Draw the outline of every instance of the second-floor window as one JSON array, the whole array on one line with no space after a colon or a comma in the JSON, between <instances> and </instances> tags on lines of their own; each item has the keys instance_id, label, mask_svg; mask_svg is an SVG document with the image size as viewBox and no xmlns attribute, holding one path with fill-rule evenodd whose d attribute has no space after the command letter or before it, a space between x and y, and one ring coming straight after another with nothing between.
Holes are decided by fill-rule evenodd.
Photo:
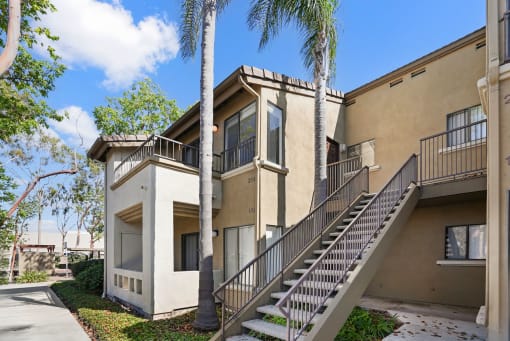
<instances>
[{"instance_id":1,"label":"second-floor window","mask_svg":"<svg viewBox=\"0 0 510 341\"><path fill-rule=\"evenodd\" d=\"M255 101L243 109L229 118L225 122L225 137L224 144L225 148L224 153L224 171L230 170L245 164L252 160L255 154L256 111Z\"/></svg>"},{"instance_id":2,"label":"second-floor window","mask_svg":"<svg viewBox=\"0 0 510 341\"><path fill-rule=\"evenodd\" d=\"M347 147L347 158L361 157L362 166L366 166L370 167L375 165L375 140L373 139L368 141L363 142L353 145Z\"/></svg>"},{"instance_id":3,"label":"second-floor window","mask_svg":"<svg viewBox=\"0 0 510 341\"><path fill-rule=\"evenodd\" d=\"M282 131L283 114L282 110L278 107L268 102L268 120L267 143L267 159L270 161L281 165L283 162L283 129Z\"/></svg>"},{"instance_id":4,"label":"second-floor window","mask_svg":"<svg viewBox=\"0 0 510 341\"><path fill-rule=\"evenodd\" d=\"M448 147L451 147L482 139L486 137L486 122L480 122L486 119L486 115L483 113L481 105L471 107L447 115L447 130L451 131L448 135Z\"/></svg>"}]
</instances>

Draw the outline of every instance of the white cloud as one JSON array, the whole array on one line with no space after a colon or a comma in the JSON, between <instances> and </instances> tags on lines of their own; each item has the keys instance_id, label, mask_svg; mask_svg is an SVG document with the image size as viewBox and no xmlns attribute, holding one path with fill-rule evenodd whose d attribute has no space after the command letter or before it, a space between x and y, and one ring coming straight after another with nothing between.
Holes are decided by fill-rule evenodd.
<instances>
[{"instance_id":1,"label":"white cloud","mask_svg":"<svg viewBox=\"0 0 510 341\"><path fill-rule=\"evenodd\" d=\"M88 113L78 106L70 106L59 110L58 113L63 116L67 113L68 117L59 122L57 121L52 121L51 124L52 128L57 132L61 139L74 146L81 146L87 148L89 148L98 136L99 134L95 125L92 119L88 114Z\"/></svg>"},{"instance_id":2,"label":"white cloud","mask_svg":"<svg viewBox=\"0 0 510 341\"><path fill-rule=\"evenodd\" d=\"M112 3L106 3L95 0L54 0L53 3L59 11L47 15L43 19L43 24L51 29L52 33L60 37L59 41L50 43L68 66L75 67L95 67L103 70L106 77L103 83L106 87L115 88L124 87L146 74L155 72L158 65L175 58L179 48L177 26L155 16L147 16L136 24L131 13L123 7L119 0Z\"/></svg>"}]
</instances>

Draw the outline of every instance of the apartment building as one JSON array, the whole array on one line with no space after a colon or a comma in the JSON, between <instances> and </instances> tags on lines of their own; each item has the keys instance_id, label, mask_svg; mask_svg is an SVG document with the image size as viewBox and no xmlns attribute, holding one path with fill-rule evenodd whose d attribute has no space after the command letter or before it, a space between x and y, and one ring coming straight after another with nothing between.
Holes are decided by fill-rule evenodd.
<instances>
[{"instance_id":1,"label":"apartment building","mask_svg":"<svg viewBox=\"0 0 510 341\"><path fill-rule=\"evenodd\" d=\"M502 180L495 185L498 211L491 213L491 160L501 173L509 172L500 155L510 155L508 139L491 136L490 82L486 81L491 25L470 34L346 94L330 89L327 94L328 200L313 204L313 84L266 70L242 65L215 88L213 187L213 231L215 295L223 305L223 325L215 339L241 334L251 330L284 339L330 340L362 295L482 308L493 340L505 334L504 317L507 312L501 304L501 297L508 294L508 272L491 273L505 264L501 259L507 246L490 247L507 234L500 223L508 219L502 201ZM160 135L142 136L100 136L89 151L89 157L106 163L106 261L105 294L129 304L150 318L167 317L198 304L198 156L199 108L197 104ZM277 326L261 319L266 314L288 318L288 327ZM491 154L491 137L498 143L498 154ZM501 219L491 226L491 219Z\"/></svg>"}]
</instances>

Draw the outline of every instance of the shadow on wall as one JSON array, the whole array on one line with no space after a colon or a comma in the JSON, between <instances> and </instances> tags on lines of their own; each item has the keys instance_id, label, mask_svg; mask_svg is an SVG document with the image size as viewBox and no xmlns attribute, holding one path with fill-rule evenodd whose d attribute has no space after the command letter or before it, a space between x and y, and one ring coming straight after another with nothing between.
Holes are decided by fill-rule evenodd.
<instances>
[{"instance_id":1,"label":"shadow on wall","mask_svg":"<svg viewBox=\"0 0 510 341\"><path fill-rule=\"evenodd\" d=\"M55 253L41 252L25 251L20 253L19 260L19 275L21 275L27 271L36 271L41 272L43 271L50 275L54 274L55 270Z\"/></svg>"}]
</instances>

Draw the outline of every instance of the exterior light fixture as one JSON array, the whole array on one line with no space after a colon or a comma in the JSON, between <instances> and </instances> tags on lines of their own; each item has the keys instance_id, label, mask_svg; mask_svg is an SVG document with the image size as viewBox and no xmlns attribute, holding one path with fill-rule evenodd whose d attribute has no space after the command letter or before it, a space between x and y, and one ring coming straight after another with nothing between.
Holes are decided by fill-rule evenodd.
<instances>
[{"instance_id":1,"label":"exterior light fixture","mask_svg":"<svg viewBox=\"0 0 510 341\"><path fill-rule=\"evenodd\" d=\"M218 132L219 128L218 124L213 124L212 130L214 134L215 133Z\"/></svg>"},{"instance_id":2,"label":"exterior light fixture","mask_svg":"<svg viewBox=\"0 0 510 341\"><path fill-rule=\"evenodd\" d=\"M218 237L219 235L219 231L218 229L214 229L213 231L212 229L212 237Z\"/></svg>"}]
</instances>

